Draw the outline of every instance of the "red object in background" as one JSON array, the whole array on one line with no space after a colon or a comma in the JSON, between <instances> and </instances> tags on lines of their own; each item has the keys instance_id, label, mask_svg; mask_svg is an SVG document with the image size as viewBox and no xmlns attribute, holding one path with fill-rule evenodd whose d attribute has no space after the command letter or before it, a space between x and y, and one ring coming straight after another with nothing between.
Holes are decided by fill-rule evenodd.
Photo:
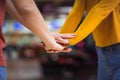
<instances>
[{"instance_id":1,"label":"red object in background","mask_svg":"<svg viewBox=\"0 0 120 80\"><path fill-rule=\"evenodd\" d=\"M65 64L66 62L66 60L65 59L61 57L61 59L60 57L58 63L61 64Z\"/></svg>"},{"instance_id":2,"label":"red object in background","mask_svg":"<svg viewBox=\"0 0 120 80\"><path fill-rule=\"evenodd\" d=\"M73 62L74 61L70 58L60 57L58 63L61 64L72 64Z\"/></svg>"},{"instance_id":3,"label":"red object in background","mask_svg":"<svg viewBox=\"0 0 120 80\"><path fill-rule=\"evenodd\" d=\"M5 66L6 64L5 59L3 54L2 47L3 49L5 45L5 41L2 34L2 27L4 20L6 8L5 5L5 0L0 0L0 66Z\"/></svg>"},{"instance_id":4,"label":"red object in background","mask_svg":"<svg viewBox=\"0 0 120 80\"><path fill-rule=\"evenodd\" d=\"M85 44L85 42L83 41L80 42L76 45L80 48L82 48Z\"/></svg>"}]
</instances>

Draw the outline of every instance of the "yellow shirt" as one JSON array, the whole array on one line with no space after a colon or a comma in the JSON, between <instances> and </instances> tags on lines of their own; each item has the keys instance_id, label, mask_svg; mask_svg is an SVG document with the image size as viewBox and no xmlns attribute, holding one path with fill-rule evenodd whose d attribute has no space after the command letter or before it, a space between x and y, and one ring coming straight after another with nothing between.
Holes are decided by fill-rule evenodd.
<instances>
[{"instance_id":1,"label":"yellow shirt","mask_svg":"<svg viewBox=\"0 0 120 80\"><path fill-rule=\"evenodd\" d=\"M113 44L118 43L120 42L120 0L75 0L75 1L74 5L65 22L63 26L60 31L60 33L73 33L73 31L76 35L76 37L72 39L69 39L70 45L74 45L79 42L85 38L91 33L93 34L94 39L97 46L102 47L108 46ZM85 10L87 13L86 17L80 25L78 29L75 32L75 30L80 22L84 12Z\"/></svg>"}]
</instances>

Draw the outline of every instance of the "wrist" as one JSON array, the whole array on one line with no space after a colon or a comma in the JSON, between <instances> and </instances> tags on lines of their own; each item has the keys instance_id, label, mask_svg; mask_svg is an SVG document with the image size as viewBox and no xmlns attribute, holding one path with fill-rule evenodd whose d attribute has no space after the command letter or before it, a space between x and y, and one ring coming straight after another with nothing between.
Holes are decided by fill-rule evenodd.
<instances>
[{"instance_id":1,"label":"wrist","mask_svg":"<svg viewBox=\"0 0 120 80\"><path fill-rule=\"evenodd\" d=\"M49 37L51 38L48 38L43 41L48 49L53 49L56 43L55 39L53 37Z\"/></svg>"}]
</instances>

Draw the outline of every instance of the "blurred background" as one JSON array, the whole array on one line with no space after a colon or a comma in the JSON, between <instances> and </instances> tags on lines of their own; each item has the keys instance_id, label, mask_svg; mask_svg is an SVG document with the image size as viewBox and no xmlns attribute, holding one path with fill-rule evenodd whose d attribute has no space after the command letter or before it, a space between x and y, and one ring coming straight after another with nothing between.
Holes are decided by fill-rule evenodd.
<instances>
[{"instance_id":1,"label":"blurred background","mask_svg":"<svg viewBox=\"0 0 120 80\"><path fill-rule=\"evenodd\" d=\"M7 45L6 46L4 49L4 51L7 61L7 76L8 80L97 80L97 60L96 53L95 49L94 42L92 35L90 35L85 39L77 44L73 46L70 46L73 50L69 53L49 54L44 51L39 45L40 41L40 39L36 36L29 30L24 27L23 25L16 21L7 14L6 13L6 18L5 22L3 26L3 30L4 36L6 40ZM72 8L74 1L75 0L35 0L36 3L45 20L48 25L50 31L53 32L58 32L61 27L63 24L68 14ZM83 20L84 18L86 16L83 16Z\"/></svg>"}]
</instances>

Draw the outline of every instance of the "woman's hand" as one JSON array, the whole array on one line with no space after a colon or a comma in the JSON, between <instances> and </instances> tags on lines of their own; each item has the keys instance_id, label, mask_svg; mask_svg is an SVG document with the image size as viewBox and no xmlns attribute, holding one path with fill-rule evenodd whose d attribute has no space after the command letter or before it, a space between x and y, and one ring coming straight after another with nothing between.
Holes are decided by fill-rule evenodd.
<instances>
[{"instance_id":1,"label":"woman's hand","mask_svg":"<svg viewBox=\"0 0 120 80\"><path fill-rule=\"evenodd\" d=\"M68 45L69 43L68 39L74 38L76 35L72 33L67 34L63 34L57 33L52 32L51 34L52 34L56 41L56 42L64 45Z\"/></svg>"}]
</instances>

